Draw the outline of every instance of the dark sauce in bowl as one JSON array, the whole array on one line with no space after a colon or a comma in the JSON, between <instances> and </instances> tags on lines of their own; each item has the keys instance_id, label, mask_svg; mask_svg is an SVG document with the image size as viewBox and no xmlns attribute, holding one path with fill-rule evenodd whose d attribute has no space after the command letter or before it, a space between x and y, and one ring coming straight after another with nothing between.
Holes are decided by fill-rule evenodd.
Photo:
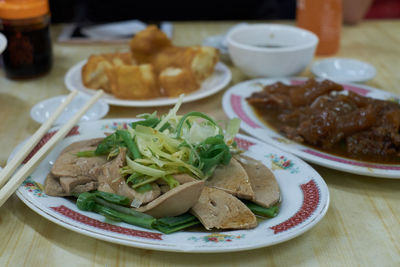
<instances>
[{"instance_id":1,"label":"dark sauce in bowl","mask_svg":"<svg viewBox=\"0 0 400 267\"><path fill-rule=\"evenodd\" d=\"M256 45L252 45L259 48L282 48L289 47L285 45L271 44L254 44Z\"/></svg>"}]
</instances>

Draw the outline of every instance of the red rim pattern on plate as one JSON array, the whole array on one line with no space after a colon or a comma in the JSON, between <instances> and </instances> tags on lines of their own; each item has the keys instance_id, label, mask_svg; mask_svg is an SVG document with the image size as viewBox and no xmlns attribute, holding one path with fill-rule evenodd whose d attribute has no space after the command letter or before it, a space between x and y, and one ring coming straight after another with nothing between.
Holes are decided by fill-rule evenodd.
<instances>
[{"instance_id":1,"label":"red rim pattern on plate","mask_svg":"<svg viewBox=\"0 0 400 267\"><path fill-rule=\"evenodd\" d=\"M118 226L102 222L91 218L74 211L68 208L63 205L56 207L49 207L59 213L69 218L87 225L104 230L126 235L146 238L158 240L162 240L162 234L130 229L128 228Z\"/></svg>"},{"instance_id":2,"label":"red rim pattern on plate","mask_svg":"<svg viewBox=\"0 0 400 267\"><path fill-rule=\"evenodd\" d=\"M241 103L242 97L238 95L232 94L231 97L231 104L234 111L239 117L242 120L246 123L253 128L262 128L258 124L252 121L243 110Z\"/></svg>"},{"instance_id":3,"label":"red rim pattern on plate","mask_svg":"<svg viewBox=\"0 0 400 267\"><path fill-rule=\"evenodd\" d=\"M280 233L290 229L300 224L309 218L319 205L320 201L320 194L319 189L317 185L314 180L310 180L310 181L300 186L303 193L303 202L301 207L295 215L283 222L274 226L270 227L270 229L274 230L274 234Z\"/></svg>"},{"instance_id":4,"label":"red rim pattern on plate","mask_svg":"<svg viewBox=\"0 0 400 267\"><path fill-rule=\"evenodd\" d=\"M32 150L24 160L22 163L23 164L27 163L52 137L57 133L57 129L56 131L48 132L50 133L45 134L35 147ZM77 135L79 135L79 126L74 126L66 136L67 137Z\"/></svg>"}]
</instances>

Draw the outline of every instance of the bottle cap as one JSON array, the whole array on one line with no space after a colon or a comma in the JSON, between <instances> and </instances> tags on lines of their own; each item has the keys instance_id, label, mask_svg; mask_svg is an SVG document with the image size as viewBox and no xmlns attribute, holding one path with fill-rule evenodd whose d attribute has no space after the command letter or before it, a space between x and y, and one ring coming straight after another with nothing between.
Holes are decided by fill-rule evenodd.
<instances>
[{"instance_id":1,"label":"bottle cap","mask_svg":"<svg viewBox=\"0 0 400 267\"><path fill-rule=\"evenodd\" d=\"M0 0L0 19L24 19L38 17L48 13L49 11L49 7L48 0Z\"/></svg>"}]
</instances>

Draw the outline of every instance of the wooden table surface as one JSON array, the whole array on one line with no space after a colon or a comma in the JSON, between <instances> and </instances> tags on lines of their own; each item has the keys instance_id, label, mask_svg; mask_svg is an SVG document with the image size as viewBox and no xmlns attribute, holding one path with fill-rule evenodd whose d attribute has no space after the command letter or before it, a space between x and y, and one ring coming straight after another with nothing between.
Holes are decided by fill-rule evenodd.
<instances>
[{"instance_id":1,"label":"wooden table surface","mask_svg":"<svg viewBox=\"0 0 400 267\"><path fill-rule=\"evenodd\" d=\"M38 215L24 204L14 194L0 209L0 266L213 266L396 266L400 266L400 180L375 178L350 174L312 165L327 182L331 196L331 204L325 217L311 230L289 241L270 247L242 252L219 254L192 254L161 252L123 246L99 240L76 233L59 226ZM50 97L68 93L64 83L64 76L69 68L92 53L109 51L126 48L126 44L112 45L83 45L59 44L54 42L54 67L48 75L34 80L14 81L6 79L2 72L0 78L0 166L4 166L9 155L15 146L33 133L40 126L30 118L30 109L38 102ZM334 56L355 58L369 62L377 68L377 76L365 84L392 92L400 95L400 20L368 21L355 26L345 26L342 31L341 50ZM183 22L174 24L173 42L178 45L199 45L206 36L224 33L234 22ZM199 101L183 105L180 111L184 113L193 110L206 111L218 119L226 119L221 104L223 92ZM133 117L140 113L153 111L155 108L134 108L111 106L107 118L122 118ZM230 86L247 78L230 64L233 76ZM309 68L299 76L312 77ZM160 114L167 111L170 107L156 108ZM56 36L59 27L53 26L53 40Z\"/></svg>"}]
</instances>

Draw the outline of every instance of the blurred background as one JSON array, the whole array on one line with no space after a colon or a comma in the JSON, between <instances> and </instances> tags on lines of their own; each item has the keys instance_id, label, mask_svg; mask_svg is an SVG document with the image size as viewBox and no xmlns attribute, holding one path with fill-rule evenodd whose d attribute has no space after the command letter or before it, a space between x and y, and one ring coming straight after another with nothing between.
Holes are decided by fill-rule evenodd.
<instances>
[{"instance_id":1,"label":"blurred background","mask_svg":"<svg viewBox=\"0 0 400 267\"><path fill-rule=\"evenodd\" d=\"M53 23L66 22L108 22L122 20L138 19L143 21L178 20L239 20L262 19L294 19L296 2L295 0L272 0L266 1L252 0L248 0L244 2L204 0L200 2L164 1L135 1L115 0L111 1L107 0L50 0L50 6Z\"/></svg>"},{"instance_id":2,"label":"blurred background","mask_svg":"<svg viewBox=\"0 0 400 267\"><path fill-rule=\"evenodd\" d=\"M107 0L50 0L50 6L52 17L52 23L71 22L91 22L96 23L137 19L145 21L155 21L168 20L172 21L187 20L262 20L295 19L296 0L269 0L265 1L247 0L245 2L204 0L200 2L183 3L180 1L135 1L115 0L111 1ZM345 23L357 23L364 18L370 19L379 18L400 18L400 0L344 0L343 5L344 12L343 15Z\"/></svg>"}]
</instances>

